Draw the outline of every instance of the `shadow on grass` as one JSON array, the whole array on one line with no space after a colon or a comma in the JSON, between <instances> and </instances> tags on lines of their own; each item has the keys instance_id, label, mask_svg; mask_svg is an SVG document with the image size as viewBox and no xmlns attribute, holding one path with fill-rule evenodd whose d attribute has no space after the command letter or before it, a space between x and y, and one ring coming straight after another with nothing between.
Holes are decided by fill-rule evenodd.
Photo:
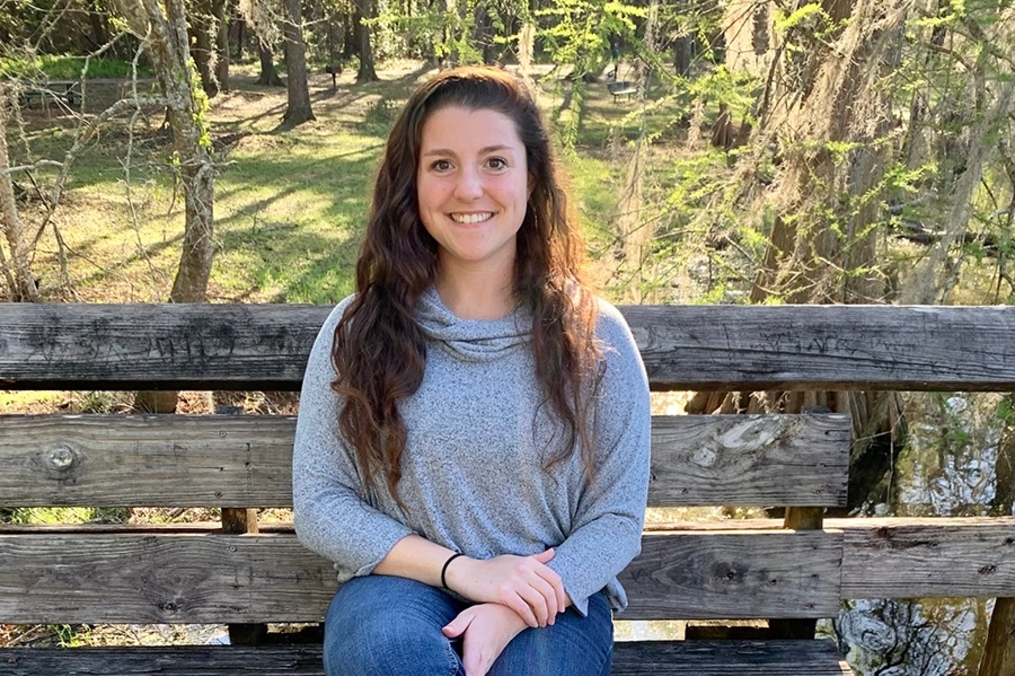
<instances>
[{"instance_id":1,"label":"shadow on grass","mask_svg":"<svg viewBox=\"0 0 1015 676\"><path fill-rule=\"evenodd\" d=\"M317 122L287 130L281 125L265 130L284 113L284 93L267 99L260 89L241 88L227 104L211 129L215 140L239 140L239 146L220 167L216 182L216 241L219 246L212 278L216 296L222 300L333 303L351 292L356 255L367 215L372 180L386 136L405 101L430 69L423 66L379 82L359 84L340 83L336 89L316 87L312 96ZM101 237L83 237L74 247L97 263L80 282L95 289L108 284L136 282L147 258L156 259L158 274L172 278L182 236L182 199L179 195L171 223L152 210L164 230L159 242L138 244L126 219L101 226ZM81 171L71 174L74 188L86 191L79 208L87 210L102 204L92 197L113 193L113 186L123 175L118 156L126 137L120 128L103 131L99 143L78 161ZM632 109L614 103L607 92L596 89L587 102L596 120L577 141L603 148L613 137L609 124L623 121L622 132L631 129L640 121ZM148 127L134 139L138 162L150 163L135 170L145 179L153 179L163 191L173 190L161 169L169 149L166 136ZM111 257L108 237L125 237L122 252ZM588 178L589 190L598 195L604 191L604 182ZM162 279L147 271L153 288L163 284ZM152 199L156 211L164 200L164 192ZM608 208L590 200L597 213ZM145 239L160 236L152 229ZM107 213L123 208L117 202Z\"/></svg>"},{"instance_id":2,"label":"shadow on grass","mask_svg":"<svg viewBox=\"0 0 1015 676\"><path fill-rule=\"evenodd\" d=\"M232 202L244 202L243 192L263 191L263 177L273 175L299 176L300 181L289 179L276 191L248 202L225 218L217 220L217 237L224 250L215 264L221 266L242 261L244 277L250 280L251 288L240 291L236 300L246 300L258 290L275 289L270 297L273 302L297 302L326 303L337 301L351 290L355 254L366 217L370 185L380 147L375 145L317 159L264 157L245 159L242 170L230 175L228 184L221 188L221 197ZM307 202L317 206L311 216L299 210L300 204ZM291 211L276 207L292 200Z\"/></svg>"}]
</instances>

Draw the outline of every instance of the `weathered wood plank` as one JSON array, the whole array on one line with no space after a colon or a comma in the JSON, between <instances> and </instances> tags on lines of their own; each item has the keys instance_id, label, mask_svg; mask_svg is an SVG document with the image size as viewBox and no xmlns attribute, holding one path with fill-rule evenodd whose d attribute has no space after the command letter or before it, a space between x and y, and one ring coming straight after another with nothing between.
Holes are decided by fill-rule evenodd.
<instances>
[{"instance_id":1,"label":"weathered wood plank","mask_svg":"<svg viewBox=\"0 0 1015 676\"><path fill-rule=\"evenodd\" d=\"M821 389L1010 390L1015 384L1015 307L781 306L629 306L621 308L637 338L653 387L681 389ZM0 387L27 389L298 389L312 341L330 308L324 307L269 305L147 305L0 304Z\"/></svg>"},{"instance_id":2,"label":"weathered wood plank","mask_svg":"<svg viewBox=\"0 0 1015 676\"><path fill-rule=\"evenodd\" d=\"M843 532L842 598L901 598L998 597L1015 596L1015 517L952 517L908 518L891 517L863 519L825 519L823 525L826 529ZM659 521L651 525L653 533L676 529L700 531L707 529L746 529L761 531L780 527L777 519L753 519L741 521L690 523L678 521Z\"/></svg>"},{"instance_id":3,"label":"weathered wood plank","mask_svg":"<svg viewBox=\"0 0 1015 676\"><path fill-rule=\"evenodd\" d=\"M338 585L330 563L302 548L292 534L240 535L181 533L66 533L0 536L0 618L9 623L132 622L166 623L289 622L320 621Z\"/></svg>"},{"instance_id":4,"label":"weathered wood plank","mask_svg":"<svg viewBox=\"0 0 1015 676\"><path fill-rule=\"evenodd\" d=\"M830 588L839 598L976 597L1010 596L1015 588L1015 517L954 519L829 519L824 532L771 531L772 521L725 523L713 531L700 523L691 523L674 538L671 533L646 533L643 554L621 575L632 599L624 619L694 619L832 615L825 592ZM113 530L108 527L58 528L0 527L0 622L222 622L239 618L249 621L319 621L335 587L331 565L303 549L284 525L257 536L218 535L191 525L148 531L134 527ZM831 557L842 543L841 579L831 580Z\"/></svg>"},{"instance_id":5,"label":"weathered wood plank","mask_svg":"<svg viewBox=\"0 0 1015 676\"><path fill-rule=\"evenodd\" d=\"M0 649L0 668L9 676L149 676L324 676L320 645L304 646L235 647L212 646L56 649ZM612 676L788 676L852 676L851 672L830 641L725 641L717 642L697 641L688 642L650 641L616 643Z\"/></svg>"},{"instance_id":6,"label":"weathered wood plank","mask_svg":"<svg viewBox=\"0 0 1015 676\"><path fill-rule=\"evenodd\" d=\"M295 419L281 416L174 416L68 415L60 416L0 416L0 507L64 506L259 507L291 505L291 458ZM703 505L845 505L850 425L848 415L825 415L656 417L653 421L653 462L649 501L656 506Z\"/></svg>"},{"instance_id":7,"label":"weathered wood plank","mask_svg":"<svg viewBox=\"0 0 1015 676\"><path fill-rule=\"evenodd\" d=\"M14 623L140 622L197 623L254 622L320 622L337 586L331 563L305 550L290 532L244 535L154 530L150 532L42 531L37 535L0 527L0 621ZM670 537L646 536L643 553L622 576L632 602L623 619L786 617L823 617L838 612L840 533L744 532L730 531L721 533L687 532Z\"/></svg>"},{"instance_id":8,"label":"weathered wood plank","mask_svg":"<svg viewBox=\"0 0 1015 676\"><path fill-rule=\"evenodd\" d=\"M815 640L795 641L655 641L617 643L611 676L646 676L658 674L665 676L852 676L853 672L831 641Z\"/></svg>"},{"instance_id":9,"label":"weathered wood plank","mask_svg":"<svg viewBox=\"0 0 1015 676\"><path fill-rule=\"evenodd\" d=\"M816 619L797 619L771 618L769 622L770 634L773 639L814 639L816 631ZM819 530L823 528L824 511L822 507L791 507L786 508L784 518L784 528L798 531Z\"/></svg>"},{"instance_id":10,"label":"weathered wood plank","mask_svg":"<svg viewBox=\"0 0 1015 676\"><path fill-rule=\"evenodd\" d=\"M641 553L619 576L632 601L621 617L626 620L677 618L692 619L773 617L778 618L818 618L836 615L839 607L839 584L842 544L839 533L832 531L729 531L705 533L691 531L644 535Z\"/></svg>"},{"instance_id":11,"label":"weathered wood plank","mask_svg":"<svg viewBox=\"0 0 1015 676\"><path fill-rule=\"evenodd\" d=\"M649 504L653 506L740 505L782 505L845 506L852 424L848 414L821 415L745 416L690 416L654 417L652 423L652 461Z\"/></svg>"},{"instance_id":12,"label":"weathered wood plank","mask_svg":"<svg viewBox=\"0 0 1015 676\"><path fill-rule=\"evenodd\" d=\"M673 307L633 306L622 308L637 340L650 377L656 387L705 390L768 389L791 390L836 389L946 390L951 389L1007 391L1015 381L1015 308L988 307L808 306L699 306Z\"/></svg>"},{"instance_id":13,"label":"weathered wood plank","mask_svg":"<svg viewBox=\"0 0 1015 676\"><path fill-rule=\"evenodd\" d=\"M38 649L19 648L0 650L0 673L11 676L167 676L325 676L320 645L300 646L201 646L102 648Z\"/></svg>"},{"instance_id":14,"label":"weathered wood plank","mask_svg":"<svg viewBox=\"0 0 1015 676\"><path fill-rule=\"evenodd\" d=\"M291 305L215 305L189 304L136 305L0 304L0 386L24 389L238 389L298 390L311 346L330 309L326 307Z\"/></svg>"},{"instance_id":15,"label":"weathered wood plank","mask_svg":"<svg viewBox=\"0 0 1015 676\"><path fill-rule=\"evenodd\" d=\"M72 415L52 416L0 416L0 507L62 506L235 507L292 506L291 467L295 418L279 416Z\"/></svg>"},{"instance_id":16,"label":"weathered wood plank","mask_svg":"<svg viewBox=\"0 0 1015 676\"><path fill-rule=\"evenodd\" d=\"M825 527L840 529L845 534L842 573L842 593L844 598L994 597L1015 596L1015 517L992 518L850 519L828 519Z\"/></svg>"},{"instance_id":17,"label":"weathered wood plank","mask_svg":"<svg viewBox=\"0 0 1015 676\"><path fill-rule=\"evenodd\" d=\"M624 619L693 619L831 615L828 592L842 598L1004 596L1015 590L1015 518L927 519L828 520L826 532L775 531L751 528L707 530L700 524L677 534L647 534L641 556L621 575L633 601ZM335 588L329 563L305 551L283 527L259 536L232 536L203 532L194 527L161 529L158 533L133 528L114 533L99 527L47 529L1 527L0 532L0 620L11 622L83 622L87 621L218 622L239 618L249 621L317 621ZM838 581L838 548L842 542L841 591Z\"/></svg>"}]
</instances>

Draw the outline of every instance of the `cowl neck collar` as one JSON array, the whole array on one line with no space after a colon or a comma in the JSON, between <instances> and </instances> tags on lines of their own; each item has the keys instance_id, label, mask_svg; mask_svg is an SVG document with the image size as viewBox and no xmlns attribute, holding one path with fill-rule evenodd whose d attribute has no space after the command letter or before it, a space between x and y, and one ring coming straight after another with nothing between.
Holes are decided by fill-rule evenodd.
<instances>
[{"instance_id":1,"label":"cowl neck collar","mask_svg":"<svg viewBox=\"0 0 1015 676\"><path fill-rule=\"evenodd\" d=\"M441 347L462 360L471 361L486 361L495 359L531 340L531 314L518 305L505 316L494 320L462 319L453 314L443 303L434 287L430 287L422 296L417 307L416 319L427 338L438 343Z\"/></svg>"}]
</instances>

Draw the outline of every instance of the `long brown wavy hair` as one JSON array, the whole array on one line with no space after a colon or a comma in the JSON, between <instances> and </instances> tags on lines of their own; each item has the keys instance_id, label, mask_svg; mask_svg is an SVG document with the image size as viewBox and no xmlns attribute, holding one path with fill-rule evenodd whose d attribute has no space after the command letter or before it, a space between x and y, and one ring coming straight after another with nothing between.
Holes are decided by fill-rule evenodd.
<instances>
[{"instance_id":1,"label":"long brown wavy hair","mask_svg":"<svg viewBox=\"0 0 1015 676\"><path fill-rule=\"evenodd\" d=\"M413 314L421 295L435 282L438 265L438 245L422 225L417 204L416 181L423 125L433 112L447 106L498 111L513 120L526 152L527 165L533 187L518 235L512 287L517 300L533 313L532 335L537 378L559 428L550 443L558 449L548 457L548 467L579 452L586 471L591 477L594 402L601 351L594 337L596 302L580 275L584 246L567 201L544 120L529 90L506 72L490 68L465 67L446 71L425 82L410 98L391 131L375 186L367 230L356 268L356 295L335 329L332 358L338 376L331 387L346 399L339 415L340 432L355 451L364 491L373 490L380 475L393 498L401 504L397 491L407 434L397 403L415 392L422 381L426 358L425 338Z\"/></svg>"}]
</instances>

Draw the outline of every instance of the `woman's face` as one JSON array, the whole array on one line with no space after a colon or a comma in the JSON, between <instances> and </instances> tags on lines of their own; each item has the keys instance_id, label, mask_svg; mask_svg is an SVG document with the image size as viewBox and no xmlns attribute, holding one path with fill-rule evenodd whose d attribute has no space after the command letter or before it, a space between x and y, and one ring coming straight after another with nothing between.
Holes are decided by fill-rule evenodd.
<instances>
[{"instance_id":1,"label":"woman's face","mask_svg":"<svg viewBox=\"0 0 1015 676\"><path fill-rule=\"evenodd\" d=\"M456 268L482 267L510 273L514 261L517 234L525 216L530 189L525 147L519 137L513 120L500 112L488 109L473 110L449 105L433 112L423 126L419 162L416 178L418 206L423 225L439 246L439 263L444 273Z\"/></svg>"}]
</instances>

